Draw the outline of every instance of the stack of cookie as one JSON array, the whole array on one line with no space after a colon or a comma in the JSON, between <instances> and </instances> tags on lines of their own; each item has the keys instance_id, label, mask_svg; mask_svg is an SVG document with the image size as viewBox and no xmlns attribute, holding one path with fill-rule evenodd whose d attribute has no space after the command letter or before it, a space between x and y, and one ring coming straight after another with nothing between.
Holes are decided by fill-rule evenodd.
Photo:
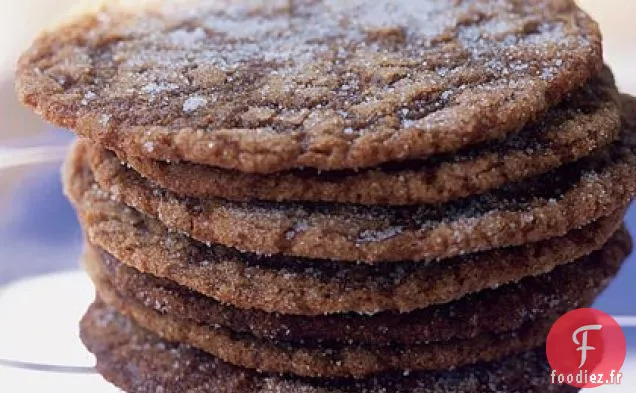
<instances>
[{"instance_id":1,"label":"stack of cookie","mask_svg":"<svg viewBox=\"0 0 636 393\"><path fill-rule=\"evenodd\" d=\"M118 1L80 14L42 35L20 61L17 86L22 101L50 121L85 137L73 146L64 169L65 188L81 219L88 243L84 263L97 288L97 299L82 322L82 340L97 357L97 369L110 381L129 392L405 392L567 392L575 388L551 385L543 346L552 323L569 310L590 305L615 274L631 248L631 239L622 226L623 213L636 191L636 101L618 94L610 71L603 67L600 34L595 23L570 0L352 1L222 1L168 0L137 2Z\"/></svg>"}]
</instances>

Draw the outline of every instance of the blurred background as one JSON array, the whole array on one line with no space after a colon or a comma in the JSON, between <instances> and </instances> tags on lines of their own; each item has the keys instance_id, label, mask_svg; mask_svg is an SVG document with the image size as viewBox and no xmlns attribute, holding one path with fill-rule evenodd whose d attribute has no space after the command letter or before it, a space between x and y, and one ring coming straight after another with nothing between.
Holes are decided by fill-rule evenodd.
<instances>
[{"instance_id":1,"label":"blurred background","mask_svg":"<svg viewBox=\"0 0 636 393\"><path fill-rule=\"evenodd\" d=\"M72 210L62 195L59 183L59 162L42 165L32 165L9 170L3 169L15 156L10 153L11 148L43 146L66 146L72 138L70 134L42 123L35 115L20 106L15 97L13 85L14 68L17 58L42 27L47 25L55 16L79 0L0 0L0 312L4 321L3 286L25 278L53 272L76 270L81 249L81 237ZM613 67L620 89L636 95L636 0L580 0L580 4L599 22L604 33L606 60ZM599 301L598 308L619 315L636 315L636 284L636 258L632 258L616 282ZM27 336L24 326L12 326L0 323L0 359L24 355L25 347L16 346L16 352L11 354L1 339L13 335ZM31 346L36 352L40 347L37 337L50 342L53 330L47 338L34 329L32 337L36 337ZM636 333L628 332L631 357L636 355ZM1 381L12 376L24 382L25 375L3 374L0 362L0 391L4 391ZM79 291L60 278L56 291ZM61 314L59 305L50 304L50 321ZM631 232L636 233L636 212L633 208L629 220ZM81 310L73 308L68 321L74 326ZM25 289L24 299L35 297L31 289ZM36 361L55 361L55 356L43 359L34 354ZM28 306L20 306L18 313L29 313ZM87 285L81 288L83 297L91 288ZM61 352L67 350L60 341ZM13 299L11 307L18 307ZM66 329L65 325L59 325L60 330ZM20 391L32 391L27 388Z\"/></svg>"}]
</instances>

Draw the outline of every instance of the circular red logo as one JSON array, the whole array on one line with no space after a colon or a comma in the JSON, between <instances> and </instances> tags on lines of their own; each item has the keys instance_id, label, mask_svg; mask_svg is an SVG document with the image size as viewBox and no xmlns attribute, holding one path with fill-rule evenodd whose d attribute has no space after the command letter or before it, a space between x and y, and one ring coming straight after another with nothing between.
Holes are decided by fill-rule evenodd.
<instances>
[{"instance_id":1,"label":"circular red logo","mask_svg":"<svg viewBox=\"0 0 636 393\"><path fill-rule=\"evenodd\" d=\"M580 388L593 388L608 384L620 384L622 378L621 369L626 358L626 340L622 329L615 319L603 312L595 309L579 309L568 313L559 319L554 325L549 333L546 346L547 357L552 370L551 380L554 384L566 384Z\"/></svg>"}]
</instances>

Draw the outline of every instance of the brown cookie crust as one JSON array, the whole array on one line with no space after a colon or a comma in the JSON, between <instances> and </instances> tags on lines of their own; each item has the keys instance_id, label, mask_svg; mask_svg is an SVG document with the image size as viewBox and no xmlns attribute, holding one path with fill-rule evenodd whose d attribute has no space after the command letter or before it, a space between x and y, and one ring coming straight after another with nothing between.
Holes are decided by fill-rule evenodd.
<instances>
[{"instance_id":1,"label":"brown cookie crust","mask_svg":"<svg viewBox=\"0 0 636 393\"><path fill-rule=\"evenodd\" d=\"M172 230L184 232L200 241L220 244L263 255L279 254L304 257L373 263L410 260L427 261L496 248L519 245L559 236L612 213L628 203L636 194L636 141L634 129L624 129L620 141L603 151L549 173L478 196L441 205L421 205L405 207L255 202L243 203L214 199L183 198L157 187L134 171L123 166L115 156L84 141L75 147L66 164L66 184L71 183L86 175L84 167L89 164L98 185L112 197L161 221Z\"/></svg>"},{"instance_id":2,"label":"brown cookie crust","mask_svg":"<svg viewBox=\"0 0 636 393\"><path fill-rule=\"evenodd\" d=\"M253 254L243 254L233 249L217 245L208 246L181 234L170 232L163 224L111 199L109 195L92 185L89 177L76 177L66 184L67 194L74 203L88 239L92 243L102 248L124 263L141 271L171 280L225 303L229 303L241 308L302 315L321 315L329 313L354 312L370 314L388 310L407 312L433 304L445 303L482 289L516 281L525 276L542 274L600 248L618 227L622 219L623 210L564 236L513 248L498 249L428 264L405 262L375 265L353 264L279 256L263 257Z\"/></svg>"},{"instance_id":3,"label":"brown cookie crust","mask_svg":"<svg viewBox=\"0 0 636 393\"><path fill-rule=\"evenodd\" d=\"M549 274L525 279L517 283L482 292L445 305L431 307L406 314L389 312L370 316L349 314L315 317L301 317L254 311L247 311L224 305L168 280L160 279L128 267L106 253L95 248L87 248L83 264L98 288L110 285L126 301L136 302L163 314L167 314L199 324L225 327L237 333L247 333L266 340L311 343L364 343L379 346L396 344L409 345L458 339L470 339L485 333L499 334L519 330L524 324L550 313L563 314L590 303L617 273L626 256L631 251L631 237L622 228L603 249L566 266L558 268Z\"/></svg>"},{"instance_id":4,"label":"brown cookie crust","mask_svg":"<svg viewBox=\"0 0 636 393\"><path fill-rule=\"evenodd\" d=\"M168 314L161 314L137 302L122 298L111 286L101 281L97 291L100 299L124 315L131 318L142 327L155 333L167 341L183 343L202 350L231 364L261 372L287 374L304 377L323 378L349 378L362 379L379 373L407 370L417 371L440 370L483 362L487 362L530 350L543 344L551 327L561 314L549 313L542 318L527 324L517 331L500 335L484 334L469 340L459 340L407 346L363 346L359 344L331 346L318 344L310 345L264 340L247 334L239 334L223 327L200 324Z\"/></svg>"},{"instance_id":5,"label":"brown cookie crust","mask_svg":"<svg viewBox=\"0 0 636 393\"><path fill-rule=\"evenodd\" d=\"M577 388L549 384L550 367L545 357L545 348L540 348L489 364L482 364L440 372L387 374L363 380L334 380L304 379L262 374L229 365L207 354L182 344L172 344L141 328L101 302L96 302L88 311L80 325L81 338L90 351L95 354L97 362L96 368L106 379L130 393L154 393L162 391L173 393L201 393L214 391L240 393L444 393L452 392L496 393L517 391L527 393L577 393Z\"/></svg>"},{"instance_id":6,"label":"brown cookie crust","mask_svg":"<svg viewBox=\"0 0 636 393\"><path fill-rule=\"evenodd\" d=\"M621 105L622 116L621 117L622 123L622 127L626 129L636 129L636 97L632 96L628 94L620 94L619 102Z\"/></svg>"},{"instance_id":7,"label":"brown cookie crust","mask_svg":"<svg viewBox=\"0 0 636 393\"><path fill-rule=\"evenodd\" d=\"M461 2L420 1L416 5L408 1L297 1L291 9L287 0L237 1L230 4L201 2L179 7L180 1L163 0L130 10L107 4L98 12L81 14L68 23L41 35L19 61L16 89L21 101L47 120L88 137L110 149L158 160L181 160L248 172L268 173L295 168L310 167L325 170L370 167L387 162L421 158L504 137L535 121L567 94L586 84L602 67L601 35L595 22L570 0L538 0L511 3L507 0L472 0Z\"/></svg>"},{"instance_id":8,"label":"brown cookie crust","mask_svg":"<svg viewBox=\"0 0 636 393\"><path fill-rule=\"evenodd\" d=\"M423 161L414 161L357 171L318 172L310 170L299 170L267 175L252 174L189 163L167 163L141 157L129 156L118 151L118 157L144 176L161 186L179 195L197 198L216 197L239 201L259 200L278 201L311 201L343 203L400 205L441 203L485 192L522 179L541 174L581 158L613 142L618 136L620 128L620 112L618 106L618 96L611 73L607 70L589 85L569 97L558 108L553 108L538 122L520 132L509 136L506 140L487 143L445 156L439 156Z\"/></svg>"}]
</instances>

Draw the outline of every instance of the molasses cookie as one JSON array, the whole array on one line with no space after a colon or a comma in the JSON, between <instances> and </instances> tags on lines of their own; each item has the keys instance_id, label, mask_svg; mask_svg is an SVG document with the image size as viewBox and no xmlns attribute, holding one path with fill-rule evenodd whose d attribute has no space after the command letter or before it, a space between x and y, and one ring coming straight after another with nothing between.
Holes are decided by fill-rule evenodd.
<instances>
[{"instance_id":1,"label":"molasses cookie","mask_svg":"<svg viewBox=\"0 0 636 393\"><path fill-rule=\"evenodd\" d=\"M157 186L134 171L123 166L116 157L85 142L80 142L68 158L65 175L68 188L75 183L90 184L92 175L96 182L85 189L101 188L112 198L160 220L171 230L183 232L200 241L225 245L244 251L267 255L273 254L372 263L410 260L428 261L501 247L514 246L559 236L616 211L627 204L636 194L636 140L633 129L624 129L620 141L600 152L541 176L508 185L485 194L439 205L393 206L370 206L309 203L235 202L214 198L200 199L180 197Z\"/></svg>"},{"instance_id":2,"label":"molasses cookie","mask_svg":"<svg viewBox=\"0 0 636 393\"><path fill-rule=\"evenodd\" d=\"M364 380L340 379L331 380L303 378L262 374L229 365L203 352L186 345L166 342L98 301L88 311L81 323L81 336L84 343L97 359L97 369L106 379L130 393L140 393L164 391L173 393L223 391L238 393L429 393L465 392L478 393L522 392L527 393L574 393L580 389L550 383L550 367L545 356L545 348L539 348L489 364L485 363L443 371L425 372L403 372L380 375Z\"/></svg>"},{"instance_id":3,"label":"molasses cookie","mask_svg":"<svg viewBox=\"0 0 636 393\"><path fill-rule=\"evenodd\" d=\"M536 123L502 141L490 142L457 152L424 160L390 164L358 171L346 170L326 172L311 170L299 170L267 175L251 174L226 170L209 166L185 163L167 163L146 158L126 155L119 151L118 157L144 176L178 195L199 198L216 197L240 201L259 200L282 201L309 201L364 204L387 204L394 205L439 203L470 196L500 187L505 184L543 173L579 159L611 143L617 138L620 128L620 113L616 88L609 69L589 85L569 97L558 107L552 109Z\"/></svg>"},{"instance_id":4,"label":"molasses cookie","mask_svg":"<svg viewBox=\"0 0 636 393\"><path fill-rule=\"evenodd\" d=\"M331 313L354 312L372 314L384 310L410 311L433 304L445 303L482 289L517 281L523 277L542 274L601 248L620 225L624 211L620 210L609 216L563 236L512 248L498 249L428 264L413 262L400 262L377 264L373 266L274 255L268 257L242 253L230 248L218 245L206 245L181 234L171 232L160 222L112 200L108 194L78 178L67 184L67 194L75 205L88 240L93 244L102 248L122 262L141 271L171 280L220 301L246 309L256 309L287 314L320 315Z\"/></svg>"},{"instance_id":5,"label":"molasses cookie","mask_svg":"<svg viewBox=\"0 0 636 393\"><path fill-rule=\"evenodd\" d=\"M22 102L56 125L68 128L108 148L125 154L159 160L187 161L257 174L306 167L327 170L365 168L388 162L423 158L504 137L535 121L567 95L585 84L602 69L601 35L595 22L570 0L512 2L508 0L448 2L395 0L365 1L276 1L192 2L167 0L136 2L113 2L95 10L80 14L41 35L19 61L16 87Z\"/></svg>"},{"instance_id":6,"label":"molasses cookie","mask_svg":"<svg viewBox=\"0 0 636 393\"><path fill-rule=\"evenodd\" d=\"M103 282L97 290L99 298L122 314L132 319L141 326L157 334L168 341L183 343L202 350L234 365L269 373L291 374L299 376L321 378L350 378L361 379L378 373L407 370L442 370L482 362L494 361L503 357L529 350L543 344L551 327L561 315L553 312L524 325L517 331L500 334L486 333L469 340L456 340L424 344L403 346L396 345L379 347L354 343L350 345L303 344L265 340L245 333L236 333L225 327L201 324L165 313L160 313L138 302L122 298L112 287Z\"/></svg>"},{"instance_id":7,"label":"molasses cookie","mask_svg":"<svg viewBox=\"0 0 636 393\"><path fill-rule=\"evenodd\" d=\"M405 314L386 312L370 316L348 314L314 317L291 316L254 310L248 311L224 305L173 282L142 273L121 263L103 251L90 247L86 251L84 265L98 288L111 287L126 301L136 302L163 314L168 314L203 325L223 326L237 333L246 333L269 340L308 343L364 343L376 346L397 344L409 345L456 339L469 339L485 333L503 333L516 330L526 323L551 313L564 314L584 304L589 304L616 274L631 248L631 238L622 228L603 249L566 266L557 268L551 273L536 277L528 277L515 284L507 285L497 289L489 289L448 304L435 306Z\"/></svg>"}]
</instances>

